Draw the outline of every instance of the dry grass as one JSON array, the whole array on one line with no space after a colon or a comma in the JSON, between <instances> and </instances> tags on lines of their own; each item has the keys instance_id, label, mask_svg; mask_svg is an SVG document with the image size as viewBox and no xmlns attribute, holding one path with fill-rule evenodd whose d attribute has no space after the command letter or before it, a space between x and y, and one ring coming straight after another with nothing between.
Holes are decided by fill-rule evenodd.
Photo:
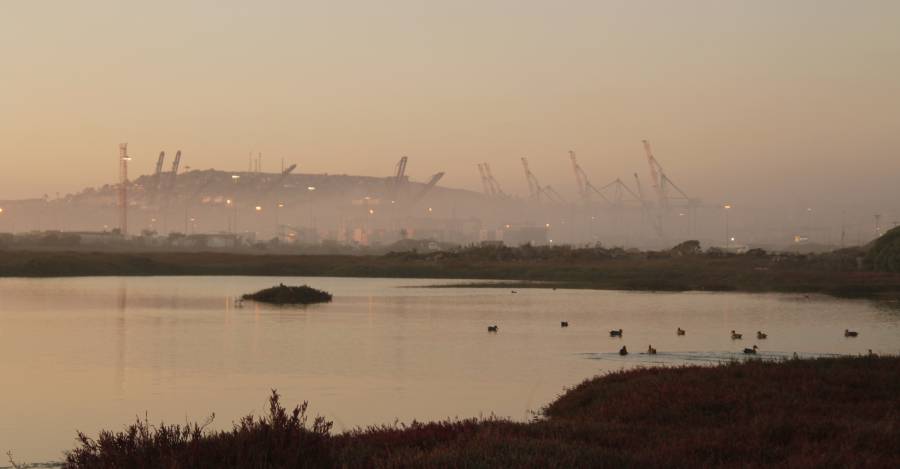
<instances>
[{"instance_id":1,"label":"dry grass","mask_svg":"<svg viewBox=\"0 0 900 469\"><path fill-rule=\"evenodd\" d=\"M320 419L307 425L305 404L288 414L272 394L270 415L262 419L245 418L229 432L204 432L201 425L152 427L141 421L119 433L104 432L96 441L81 435L81 446L68 454L66 468L153 468L424 467L783 467L803 468L838 467L900 467L900 357L790 360L773 364L759 361L713 367L660 368L625 371L591 379L570 390L546 408L542 417L526 424L499 420L467 420L374 427L331 436L329 424Z\"/></svg>"}]
</instances>

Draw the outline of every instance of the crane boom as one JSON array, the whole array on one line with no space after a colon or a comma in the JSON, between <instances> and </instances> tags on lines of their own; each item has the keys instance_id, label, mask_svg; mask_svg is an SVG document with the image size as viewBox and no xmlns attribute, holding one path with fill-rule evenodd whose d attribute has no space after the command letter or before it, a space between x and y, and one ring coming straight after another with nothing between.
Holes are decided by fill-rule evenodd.
<instances>
[{"instance_id":1,"label":"crane boom","mask_svg":"<svg viewBox=\"0 0 900 469\"><path fill-rule=\"evenodd\" d=\"M172 176L173 180L179 169L181 158L181 152L182 151L178 150L174 159L172 166Z\"/></svg>"},{"instance_id":2,"label":"crane boom","mask_svg":"<svg viewBox=\"0 0 900 469\"><path fill-rule=\"evenodd\" d=\"M268 185L265 189L260 195L265 195L282 185L283 181L295 170L297 166L296 164L292 164L287 168L283 170L280 174L272 183Z\"/></svg>"},{"instance_id":3,"label":"crane boom","mask_svg":"<svg viewBox=\"0 0 900 469\"><path fill-rule=\"evenodd\" d=\"M651 185L656 193L661 202L662 202L665 196L662 187L659 171L661 168L654 156L652 152L651 146L648 140L642 140L650 171Z\"/></svg>"},{"instance_id":4,"label":"crane boom","mask_svg":"<svg viewBox=\"0 0 900 469\"><path fill-rule=\"evenodd\" d=\"M155 177L158 183L158 181L162 172L165 156L165 151L161 151L159 155L155 170Z\"/></svg>"},{"instance_id":5,"label":"crane boom","mask_svg":"<svg viewBox=\"0 0 900 469\"><path fill-rule=\"evenodd\" d=\"M589 198L587 177L577 161L577 159L574 151L570 150L569 154L575 176L577 186L580 197L587 203Z\"/></svg>"},{"instance_id":6,"label":"crane boom","mask_svg":"<svg viewBox=\"0 0 900 469\"><path fill-rule=\"evenodd\" d=\"M429 181L415 197L411 200L410 205L414 205L427 195L436 185L440 179L444 176L445 172L440 172L433 175Z\"/></svg>"},{"instance_id":7,"label":"crane boom","mask_svg":"<svg viewBox=\"0 0 900 469\"><path fill-rule=\"evenodd\" d=\"M477 165L480 175L484 194L488 196L494 195L492 189L493 189L487 176L483 164L479 163Z\"/></svg>"},{"instance_id":8,"label":"crane boom","mask_svg":"<svg viewBox=\"0 0 900 469\"><path fill-rule=\"evenodd\" d=\"M529 190L529 196L533 199L540 200L540 196L542 191L542 187L534 174L530 170L527 158L523 156L521 159L523 166Z\"/></svg>"},{"instance_id":9,"label":"crane boom","mask_svg":"<svg viewBox=\"0 0 900 469\"><path fill-rule=\"evenodd\" d=\"M638 175L635 171L634 176L636 186L638 193L638 197L640 201L642 206L646 204L646 200L642 185Z\"/></svg>"},{"instance_id":10,"label":"crane boom","mask_svg":"<svg viewBox=\"0 0 900 469\"><path fill-rule=\"evenodd\" d=\"M567 203L564 197L560 194L551 186L547 184L542 191L546 198L556 203L561 204L565 204Z\"/></svg>"},{"instance_id":11,"label":"crane boom","mask_svg":"<svg viewBox=\"0 0 900 469\"><path fill-rule=\"evenodd\" d=\"M491 186L491 191L496 195L503 197L507 196L502 190L498 181L494 177L488 163L483 163L483 166L488 179Z\"/></svg>"},{"instance_id":12,"label":"crane boom","mask_svg":"<svg viewBox=\"0 0 900 469\"><path fill-rule=\"evenodd\" d=\"M405 172L408 160L408 156L403 156L399 161L396 166L395 177L395 184L400 185L403 181L405 174Z\"/></svg>"}]
</instances>

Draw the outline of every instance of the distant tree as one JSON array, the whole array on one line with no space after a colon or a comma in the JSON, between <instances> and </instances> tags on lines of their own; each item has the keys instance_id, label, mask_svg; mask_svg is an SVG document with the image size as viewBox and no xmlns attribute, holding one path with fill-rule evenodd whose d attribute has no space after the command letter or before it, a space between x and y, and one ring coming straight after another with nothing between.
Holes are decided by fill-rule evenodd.
<instances>
[{"instance_id":1,"label":"distant tree","mask_svg":"<svg viewBox=\"0 0 900 469\"><path fill-rule=\"evenodd\" d=\"M759 248L754 248L749 250L743 255L747 256L754 257L765 257L769 254L763 249Z\"/></svg>"},{"instance_id":2,"label":"distant tree","mask_svg":"<svg viewBox=\"0 0 900 469\"><path fill-rule=\"evenodd\" d=\"M702 253L701 243L697 240L687 240L677 245L670 249L670 252L674 255L678 256L695 255Z\"/></svg>"}]
</instances>

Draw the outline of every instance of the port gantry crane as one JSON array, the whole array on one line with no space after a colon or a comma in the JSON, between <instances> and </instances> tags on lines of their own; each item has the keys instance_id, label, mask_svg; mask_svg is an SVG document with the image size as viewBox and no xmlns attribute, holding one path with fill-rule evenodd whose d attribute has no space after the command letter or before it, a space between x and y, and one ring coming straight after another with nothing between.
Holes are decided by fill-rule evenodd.
<instances>
[{"instance_id":1,"label":"port gantry crane","mask_svg":"<svg viewBox=\"0 0 900 469\"><path fill-rule=\"evenodd\" d=\"M165 156L165 151L161 151L158 158L155 168L154 175L147 189L150 204L155 204L159 193L162 188L162 172Z\"/></svg>"},{"instance_id":2,"label":"port gantry crane","mask_svg":"<svg viewBox=\"0 0 900 469\"><path fill-rule=\"evenodd\" d=\"M494 177L490 168L489 164L485 162L477 165L481 177L484 193L489 196L505 198L506 195L501 188L499 182Z\"/></svg>"},{"instance_id":3,"label":"port gantry crane","mask_svg":"<svg viewBox=\"0 0 900 469\"><path fill-rule=\"evenodd\" d=\"M662 222L662 217L672 206L673 201L682 203L682 207L687 209L692 232L696 208L699 204L699 200L690 198L684 191L669 178L663 168L653 154L651 146L648 140L642 140L643 145L650 170L651 184L657 197L656 214L654 222L655 228L660 237L663 237ZM669 188L675 191L676 195L670 195ZM640 184L635 173L635 177L638 182L640 191ZM641 199L644 200L643 193L641 193Z\"/></svg>"},{"instance_id":4,"label":"port gantry crane","mask_svg":"<svg viewBox=\"0 0 900 469\"><path fill-rule=\"evenodd\" d=\"M406 175L406 169L408 160L408 156L402 156L395 166L395 172L393 177L389 181L389 188L388 192L391 200L396 200L401 189L404 188L408 179Z\"/></svg>"},{"instance_id":5,"label":"port gantry crane","mask_svg":"<svg viewBox=\"0 0 900 469\"><path fill-rule=\"evenodd\" d=\"M484 195L489 196L494 196L494 194L488 178L485 171L483 163L478 163L477 166L481 179Z\"/></svg>"},{"instance_id":6,"label":"port gantry crane","mask_svg":"<svg viewBox=\"0 0 900 469\"><path fill-rule=\"evenodd\" d=\"M587 175L577 162L577 158L575 152L569 149L569 155L575 176L579 194L584 204L587 206L591 205L593 195L598 195L606 202L611 204L611 201L603 194L602 190L595 187L590 181Z\"/></svg>"},{"instance_id":7,"label":"port gantry crane","mask_svg":"<svg viewBox=\"0 0 900 469\"><path fill-rule=\"evenodd\" d=\"M521 160L524 170L525 176L527 181L529 192L529 198L534 199L532 200L540 201L540 198L542 189L540 184L536 177L530 170L528 161L526 157L522 157Z\"/></svg>"},{"instance_id":8,"label":"port gantry crane","mask_svg":"<svg viewBox=\"0 0 900 469\"><path fill-rule=\"evenodd\" d=\"M154 178L154 190L158 190L161 178L163 165L164 165L165 155L165 151L161 151L158 158L155 169Z\"/></svg>"},{"instance_id":9,"label":"port gantry crane","mask_svg":"<svg viewBox=\"0 0 900 469\"><path fill-rule=\"evenodd\" d=\"M436 186L439 181L445 174L444 172L438 172L432 176L428 183L426 183L422 189L410 200L409 205L412 206L420 201Z\"/></svg>"}]
</instances>

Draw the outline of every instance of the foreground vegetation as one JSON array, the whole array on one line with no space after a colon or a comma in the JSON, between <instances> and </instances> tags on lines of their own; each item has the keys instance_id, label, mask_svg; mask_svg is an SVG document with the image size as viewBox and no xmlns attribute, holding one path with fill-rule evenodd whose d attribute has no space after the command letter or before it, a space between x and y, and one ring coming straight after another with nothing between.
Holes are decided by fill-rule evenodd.
<instances>
[{"instance_id":1,"label":"foreground vegetation","mask_svg":"<svg viewBox=\"0 0 900 469\"><path fill-rule=\"evenodd\" d=\"M712 367L654 368L619 372L588 380L565 393L532 422L520 423L497 419L450 421L374 427L332 435L330 423L319 417L308 422L306 403L289 412L282 407L273 391L267 417L246 417L227 432L205 431L203 425L152 426L142 420L120 432L102 432L96 440L79 433L80 445L66 455L65 468L273 468L316 467L811 467L900 467L900 357L864 357L768 362L756 361Z\"/></svg>"}]
</instances>

